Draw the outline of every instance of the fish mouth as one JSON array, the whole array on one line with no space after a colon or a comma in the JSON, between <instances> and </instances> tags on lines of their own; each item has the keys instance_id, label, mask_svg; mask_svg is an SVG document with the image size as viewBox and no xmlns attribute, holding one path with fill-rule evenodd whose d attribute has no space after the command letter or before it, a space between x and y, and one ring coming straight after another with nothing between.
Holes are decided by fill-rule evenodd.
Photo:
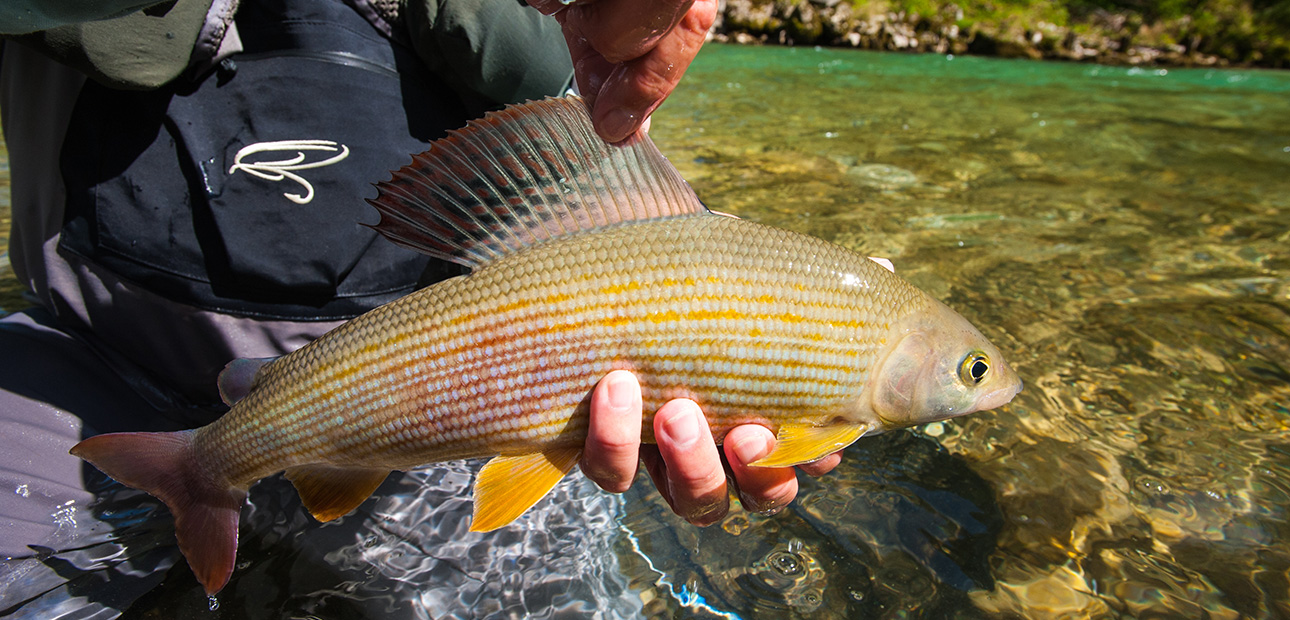
<instances>
[{"instance_id":1,"label":"fish mouth","mask_svg":"<svg viewBox=\"0 0 1290 620\"><path fill-rule=\"evenodd\" d=\"M1017 394L1021 392L1024 386L1023 382L1019 378L1015 384L999 388L985 394L978 400L976 410L981 411L989 410L997 408L1009 403Z\"/></svg>"}]
</instances>

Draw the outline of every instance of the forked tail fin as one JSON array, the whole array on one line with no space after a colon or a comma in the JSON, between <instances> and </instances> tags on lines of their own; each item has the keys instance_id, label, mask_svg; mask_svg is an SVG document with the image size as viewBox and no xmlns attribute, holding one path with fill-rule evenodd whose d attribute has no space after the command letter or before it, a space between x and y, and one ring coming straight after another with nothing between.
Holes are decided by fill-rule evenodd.
<instances>
[{"instance_id":1,"label":"forked tail fin","mask_svg":"<svg viewBox=\"0 0 1290 620\"><path fill-rule=\"evenodd\" d=\"M182 431L173 433L118 433L95 436L82 441L72 448L71 453L89 462L112 478L125 485L145 491L163 501L174 515L178 545L196 576L210 595L218 592L228 581L234 567L240 511L246 497L246 490L223 487L213 482L193 456L193 431Z\"/></svg>"}]
</instances>

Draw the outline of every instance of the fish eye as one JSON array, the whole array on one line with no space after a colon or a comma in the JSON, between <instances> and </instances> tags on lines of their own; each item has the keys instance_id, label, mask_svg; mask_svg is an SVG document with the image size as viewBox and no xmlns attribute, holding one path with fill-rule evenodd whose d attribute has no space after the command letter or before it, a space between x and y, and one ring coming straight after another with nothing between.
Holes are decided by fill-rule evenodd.
<instances>
[{"instance_id":1,"label":"fish eye","mask_svg":"<svg viewBox=\"0 0 1290 620\"><path fill-rule=\"evenodd\" d=\"M976 385L982 382L985 378L989 370L989 359L983 352L975 351L965 356L960 365L959 374L964 383L971 385Z\"/></svg>"}]
</instances>

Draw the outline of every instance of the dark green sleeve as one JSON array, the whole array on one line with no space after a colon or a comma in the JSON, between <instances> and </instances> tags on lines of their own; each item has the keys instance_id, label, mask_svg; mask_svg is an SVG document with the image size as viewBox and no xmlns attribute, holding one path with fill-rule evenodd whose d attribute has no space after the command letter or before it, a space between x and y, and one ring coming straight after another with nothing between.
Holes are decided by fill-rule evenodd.
<instances>
[{"instance_id":1,"label":"dark green sleeve","mask_svg":"<svg viewBox=\"0 0 1290 620\"><path fill-rule=\"evenodd\" d=\"M454 86L498 104L512 103L557 94L571 83L573 70L568 50L559 26L554 19L543 15L518 0L409 0L404 9L403 17L414 48L431 69Z\"/></svg>"},{"instance_id":2,"label":"dark green sleeve","mask_svg":"<svg viewBox=\"0 0 1290 620\"><path fill-rule=\"evenodd\" d=\"M130 13L149 6L159 4L159 0L3 0L0 4L0 35L24 34L79 23L106 19Z\"/></svg>"},{"instance_id":3,"label":"dark green sleeve","mask_svg":"<svg viewBox=\"0 0 1290 620\"><path fill-rule=\"evenodd\" d=\"M150 89L159 87L178 76L187 68L198 36L211 5L211 0L176 0L114 18L68 24L37 32L9 37L82 72L108 86L125 89ZM126 6L124 0L114 0L113 5Z\"/></svg>"}]
</instances>

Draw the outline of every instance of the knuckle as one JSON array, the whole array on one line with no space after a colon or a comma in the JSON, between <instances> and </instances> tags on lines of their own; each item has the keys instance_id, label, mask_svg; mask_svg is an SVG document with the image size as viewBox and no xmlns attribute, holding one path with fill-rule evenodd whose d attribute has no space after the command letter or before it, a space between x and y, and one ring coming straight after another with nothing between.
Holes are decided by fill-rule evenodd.
<instances>
[{"instance_id":1,"label":"knuckle","mask_svg":"<svg viewBox=\"0 0 1290 620\"><path fill-rule=\"evenodd\" d=\"M617 434L605 434L588 438L589 450L597 454L609 454L614 455L635 454L639 449L640 442L638 437L633 437Z\"/></svg>"},{"instance_id":2,"label":"knuckle","mask_svg":"<svg viewBox=\"0 0 1290 620\"><path fill-rule=\"evenodd\" d=\"M677 485L695 490L696 495L708 493L717 488L724 488L726 478L724 471L721 467L719 461L714 459L711 463L698 464L683 468L674 468L671 472L672 481Z\"/></svg>"},{"instance_id":3,"label":"knuckle","mask_svg":"<svg viewBox=\"0 0 1290 620\"><path fill-rule=\"evenodd\" d=\"M634 480L635 470L626 473L611 465L583 462L582 467L584 475L605 491L613 493L622 493L630 488Z\"/></svg>"},{"instance_id":4,"label":"knuckle","mask_svg":"<svg viewBox=\"0 0 1290 620\"><path fill-rule=\"evenodd\" d=\"M662 71L659 67L648 66L638 74L634 89L638 98L643 101L659 101L666 97L673 90L680 76L665 67Z\"/></svg>"}]
</instances>

